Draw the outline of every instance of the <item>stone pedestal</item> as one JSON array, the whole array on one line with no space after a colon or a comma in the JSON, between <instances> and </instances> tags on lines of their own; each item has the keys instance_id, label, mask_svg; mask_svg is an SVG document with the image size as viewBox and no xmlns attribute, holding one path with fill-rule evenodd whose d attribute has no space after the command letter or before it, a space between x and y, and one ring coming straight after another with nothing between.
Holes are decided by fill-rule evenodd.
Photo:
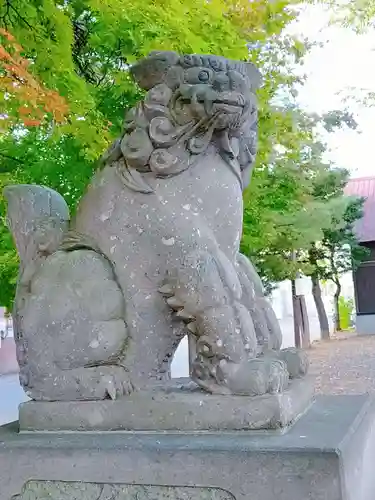
<instances>
[{"instance_id":1,"label":"stone pedestal","mask_svg":"<svg viewBox=\"0 0 375 500\"><path fill-rule=\"evenodd\" d=\"M159 386L134 393L120 400L53 402L31 401L20 405L19 420L21 432L28 431L164 431L226 431L272 429L282 428L297 420L306 410L313 400L314 386L313 380L309 378L293 379L285 392L252 397L225 395L212 395L202 390L193 382L188 379L174 379Z\"/></svg>"},{"instance_id":2,"label":"stone pedestal","mask_svg":"<svg viewBox=\"0 0 375 500\"><path fill-rule=\"evenodd\" d=\"M139 500L161 498L175 500L373 500L375 496L375 477L373 470L375 455L375 404L369 396L320 396L300 419L291 427L283 431L178 432L44 433L18 434L16 424L0 427L0 500L9 500L18 493L17 500L60 500L64 498L78 500Z\"/></svg>"}]
</instances>

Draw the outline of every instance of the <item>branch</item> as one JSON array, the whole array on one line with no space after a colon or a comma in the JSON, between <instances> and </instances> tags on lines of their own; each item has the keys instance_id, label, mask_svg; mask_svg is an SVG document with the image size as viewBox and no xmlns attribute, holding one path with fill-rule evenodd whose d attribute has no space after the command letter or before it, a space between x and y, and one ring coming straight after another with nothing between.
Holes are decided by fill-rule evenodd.
<instances>
[{"instance_id":1,"label":"branch","mask_svg":"<svg viewBox=\"0 0 375 500\"><path fill-rule=\"evenodd\" d=\"M0 17L0 19L4 24L6 30L8 30L8 27L7 18L11 19L10 18L10 5L8 0L5 5L6 7L6 11L3 16Z\"/></svg>"},{"instance_id":2,"label":"branch","mask_svg":"<svg viewBox=\"0 0 375 500\"><path fill-rule=\"evenodd\" d=\"M109 71L109 64L111 60L112 59L117 55L115 54L121 53L121 48L122 44L121 40L118 40L117 47L113 49L111 53L107 55L106 61L103 66L104 70L104 72L102 76L98 81L96 85L98 87L100 86L107 76Z\"/></svg>"},{"instance_id":3,"label":"branch","mask_svg":"<svg viewBox=\"0 0 375 500\"><path fill-rule=\"evenodd\" d=\"M339 275L335 261L335 249L333 245L329 245L329 258L331 269L331 274L329 279L335 283L338 291L341 286Z\"/></svg>"},{"instance_id":4,"label":"branch","mask_svg":"<svg viewBox=\"0 0 375 500\"><path fill-rule=\"evenodd\" d=\"M34 30L34 28L19 12L16 8L12 5L11 0L5 0L5 6L6 10L3 16L0 17L0 20L3 22L6 29L8 28L7 17L11 23L11 18L10 11L13 11L15 14L29 29Z\"/></svg>"},{"instance_id":5,"label":"branch","mask_svg":"<svg viewBox=\"0 0 375 500\"><path fill-rule=\"evenodd\" d=\"M10 0L6 0L7 4L10 8L22 22L24 22L29 28L33 30L35 28L22 16L21 15L15 7L11 4Z\"/></svg>"},{"instance_id":6,"label":"branch","mask_svg":"<svg viewBox=\"0 0 375 500\"><path fill-rule=\"evenodd\" d=\"M10 155L8 155L4 153L0 152L0 154L2 157L16 161L18 163L23 165L24 163L25 162L17 158Z\"/></svg>"}]
</instances>

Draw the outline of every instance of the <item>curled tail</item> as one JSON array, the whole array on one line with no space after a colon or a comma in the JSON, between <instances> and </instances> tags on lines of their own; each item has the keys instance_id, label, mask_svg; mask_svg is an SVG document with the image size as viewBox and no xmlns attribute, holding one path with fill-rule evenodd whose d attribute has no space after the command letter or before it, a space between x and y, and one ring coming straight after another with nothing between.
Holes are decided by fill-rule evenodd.
<instances>
[{"instance_id":1,"label":"curled tail","mask_svg":"<svg viewBox=\"0 0 375 500\"><path fill-rule=\"evenodd\" d=\"M13 236L21 262L21 272L27 269L28 265L37 260L54 252L58 247L69 224L69 209L63 197L53 190L40 185L8 185L3 192L8 204L7 217L8 226Z\"/></svg>"},{"instance_id":2,"label":"curled tail","mask_svg":"<svg viewBox=\"0 0 375 500\"><path fill-rule=\"evenodd\" d=\"M20 185L5 186L3 193L8 205L7 212L7 223L15 242L20 259L20 266L15 300L13 310L13 321L17 352L17 357L21 372L25 364L27 356L23 340L23 329L20 314L29 290L31 281L41 262L57 249L69 225L69 209L63 197L56 192L48 188L36 185Z\"/></svg>"},{"instance_id":3,"label":"curled tail","mask_svg":"<svg viewBox=\"0 0 375 500\"><path fill-rule=\"evenodd\" d=\"M8 186L3 192L8 203L8 223L13 235L20 257L21 263L13 314L14 328L21 384L32 399L53 400L103 399L109 396L113 399L120 395L128 394L133 388L123 364L129 338L125 315L125 301L111 261L106 257L89 237L69 230L69 211L64 199L53 190L39 186L29 185Z\"/></svg>"}]
</instances>

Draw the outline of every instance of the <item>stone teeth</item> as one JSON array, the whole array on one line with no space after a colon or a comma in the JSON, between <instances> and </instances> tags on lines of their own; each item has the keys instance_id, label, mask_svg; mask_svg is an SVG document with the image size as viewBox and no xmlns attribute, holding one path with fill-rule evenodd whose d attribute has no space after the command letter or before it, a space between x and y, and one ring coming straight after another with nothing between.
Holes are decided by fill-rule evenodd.
<instances>
[{"instance_id":1,"label":"stone teeth","mask_svg":"<svg viewBox=\"0 0 375 500\"><path fill-rule=\"evenodd\" d=\"M174 294L172 287L170 284L166 284L159 288L159 292L164 296L168 297L172 297Z\"/></svg>"},{"instance_id":2,"label":"stone teeth","mask_svg":"<svg viewBox=\"0 0 375 500\"><path fill-rule=\"evenodd\" d=\"M176 310L180 310L179 309L183 308L183 304L174 296L173 296L167 299L168 306L169 305L172 309Z\"/></svg>"},{"instance_id":3,"label":"stone teeth","mask_svg":"<svg viewBox=\"0 0 375 500\"><path fill-rule=\"evenodd\" d=\"M176 316L184 320L189 321L193 320L195 318L184 309L180 309L176 314Z\"/></svg>"},{"instance_id":4,"label":"stone teeth","mask_svg":"<svg viewBox=\"0 0 375 500\"><path fill-rule=\"evenodd\" d=\"M116 391L115 387L113 387L109 385L107 388L107 393L111 399L112 401L116 400Z\"/></svg>"},{"instance_id":5,"label":"stone teeth","mask_svg":"<svg viewBox=\"0 0 375 500\"><path fill-rule=\"evenodd\" d=\"M194 321L192 322L191 322L187 325L187 329L194 335L196 335L197 331L197 329L196 322Z\"/></svg>"}]
</instances>

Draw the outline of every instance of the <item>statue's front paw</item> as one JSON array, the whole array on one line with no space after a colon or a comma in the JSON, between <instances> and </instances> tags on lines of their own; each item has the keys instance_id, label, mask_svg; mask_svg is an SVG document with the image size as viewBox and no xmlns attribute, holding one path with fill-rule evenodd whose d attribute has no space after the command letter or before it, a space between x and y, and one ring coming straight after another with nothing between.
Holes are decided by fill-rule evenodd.
<instances>
[{"instance_id":1,"label":"statue's front paw","mask_svg":"<svg viewBox=\"0 0 375 500\"><path fill-rule=\"evenodd\" d=\"M308 356L305 351L292 347L276 351L269 351L265 353L265 357L281 360L286 364L290 379L302 377L308 372L309 364L309 360Z\"/></svg>"},{"instance_id":2,"label":"statue's front paw","mask_svg":"<svg viewBox=\"0 0 375 500\"><path fill-rule=\"evenodd\" d=\"M110 399L115 400L130 394L134 391L134 387L125 369L119 366L100 366L95 368L95 375L90 380L91 388L95 399Z\"/></svg>"},{"instance_id":3,"label":"statue's front paw","mask_svg":"<svg viewBox=\"0 0 375 500\"><path fill-rule=\"evenodd\" d=\"M290 378L296 378L303 377L308 372L309 364L309 359L307 354L305 351L295 348L291 347L279 351L279 359L283 360L286 363Z\"/></svg>"},{"instance_id":4,"label":"statue's front paw","mask_svg":"<svg viewBox=\"0 0 375 500\"><path fill-rule=\"evenodd\" d=\"M280 360L268 358L257 358L255 359L247 360L239 364L232 363L222 360L217 370L218 377L223 385L226 386L233 395L237 395L256 396L268 393L278 393L287 388L289 376L285 363Z\"/></svg>"}]
</instances>

